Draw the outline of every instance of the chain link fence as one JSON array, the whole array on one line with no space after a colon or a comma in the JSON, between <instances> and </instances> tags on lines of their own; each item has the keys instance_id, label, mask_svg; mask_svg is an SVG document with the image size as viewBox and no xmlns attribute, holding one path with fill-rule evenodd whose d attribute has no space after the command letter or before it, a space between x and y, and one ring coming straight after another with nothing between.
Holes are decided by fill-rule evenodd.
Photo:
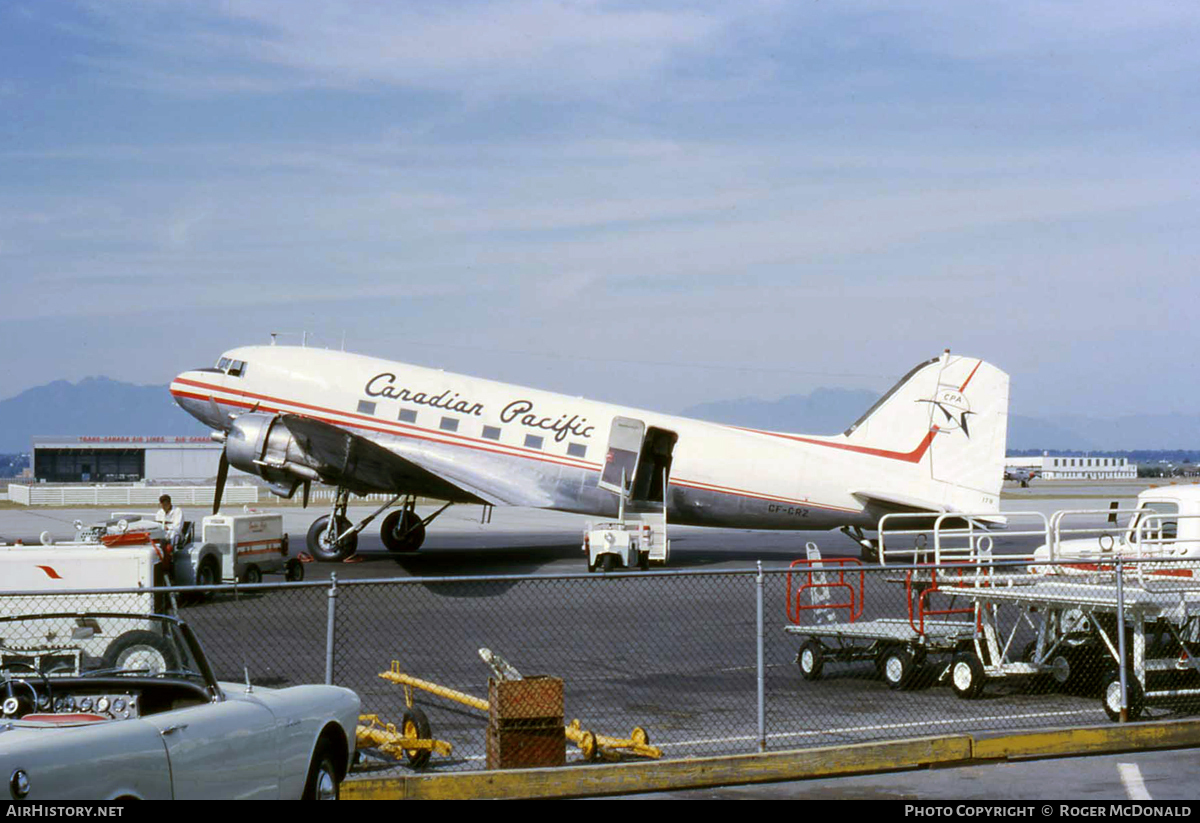
<instances>
[{"instance_id":1,"label":"chain link fence","mask_svg":"<svg viewBox=\"0 0 1200 823\"><path fill-rule=\"evenodd\" d=\"M1192 656L1198 649L1200 582L1187 562L1040 564L1032 575L1026 563L864 566L853 560L828 559L770 571L670 571L621 574L376 580L221 586L203 593L159 590L91 595L5 595L0 608L0 663L20 655L2 628L33 612L140 611L182 600L178 614L195 629L217 678L272 688L330 681L359 693L363 712L400 726L410 699L428 718L430 735L452 746L428 761L435 770L479 769L485 766L488 686L493 670L480 658L481 647L500 655L525 676L548 675L563 680L563 719L606 740L597 753L617 757L623 740L656 747L665 758L760 752L941 734L1085 725L1190 712L1200 696L1200 673ZM120 627L95 624L87 654L103 660ZM408 762L367 749L360 768L386 771L406 769ZM421 687L405 689L394 674L421 680ZM569 743L568 763L584 757Z\"/></svg>"}]
</instances>

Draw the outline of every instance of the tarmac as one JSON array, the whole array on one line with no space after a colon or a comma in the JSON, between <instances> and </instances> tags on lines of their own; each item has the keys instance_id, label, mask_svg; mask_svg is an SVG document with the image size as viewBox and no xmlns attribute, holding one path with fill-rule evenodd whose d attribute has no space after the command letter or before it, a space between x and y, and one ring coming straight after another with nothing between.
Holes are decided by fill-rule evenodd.
<instances>
[{"instance_id":1,"label":"tarmac","mask_svg":"<svg viewBox=\"0 0 1200 823\"><path fill-rule=\"evenodd\" d=\"M1123 727L1109 725L1090 700L1089 709L1099 716L1090 743L1080 744L1079 729L1061 732L1053 745L1042 742L998 756L978 756L978 744L971 735L953 734L913 744L932 752L950 747L944 756L913 756L911 749L865 750L848 735L847 745L746 755L691 758L632 768L622 765L567 768L570 778L556 789L546 769L526 778L483 772L450 773L422 777L380 777L373 788L358 779L347 784L347 796L542 796L575 797L656 790L656 797L830 797L897 796L909 791L932 798L943 784L957 798L966 786L978 786L981 798L1001 787L1012 794L1011 761L1075 753L1096 759L1100 773L1113 771L1103 760L1107 751L1135 751L1120 763L1145 763L1150 785L1172 788L1162 796L1200 798L1193 781L1171 780L1172 763L1196 763L1192 753L1163 758L1146 752L1167 747L1194 746L1200 736L1187 717L1173 714L1149 725L1142 737L1119 737ZM587 517L526 509L496 509L489 523L482 523L479 508L453 507L429 527L425 546L415 555L398 557L384 550L372 526L360 538L361 564L308 564L309 580L336 572L339 580L579 573L585 569L580 539ZM760 560L766 569L782 569L803 553L805 541L816 541L827 556L858 556L857 546L839 533L799 533L673 528L671 569L746 570ZM1001 505L1005 512L1105 509L1113 498L1128 506L1147 483L1089 483L1035 480L1028 490L1007 483ZM93 521L104 514L95 509L24 509L0 508L0 540L35 542L44 530L56 541L72 538L72 520ZM481 598L460 596L431 603L431 608L453 608L446 631L494 620L506 607L505 593L496 590ZM859 724L857 704L879 698L879 682L852 678L841 682L827 722L831 729ZM1097 785L1083 759L1056 761L1054 790L1039 796L1084 797ZM711 698L714 709L729 704L728 680L717 674L694 678L693 686ZM314 504L308 511L283 506L285 530L298 537L324 509ZM667 612L684 608L695 592L656 588L656 608ZM1030 551L1035 544L1031 538L1006 538L1001 531L996 540L998 554ZM998 707L972 705L944 695L945 717ZM408 611L393 630L384 614L377 628L381 637L427 619ZM616 651L603 643L579 655L602 666ZM497 625L496 648L528 646L528 636L506 638ZM813 685L798 680L793 667L785 676L800 700ZM287 608L274 615L266 607L265 620L288 624ZM811 764L841 762L850 764L832 774ZM629 722L654 722L643 706ZM731 649L711 648L713 660L728 659ZM352 507L350 517L363 518L372 508ZM961 781L945 777L953 769L965 769ZM876 771L887 774L880 778L845 776ZM1119 784L1106 779L1098 797ZM1039 733L1035 717L1023 734ZM747 781L754 783L740 788L713 788ZM1076 704L1065 698L1064 710L1074 711ZM942 702L942 697L927 693L922 698ZM198 519L204 513L188 511L189 518Z\"/></svg>"}]
</instances>

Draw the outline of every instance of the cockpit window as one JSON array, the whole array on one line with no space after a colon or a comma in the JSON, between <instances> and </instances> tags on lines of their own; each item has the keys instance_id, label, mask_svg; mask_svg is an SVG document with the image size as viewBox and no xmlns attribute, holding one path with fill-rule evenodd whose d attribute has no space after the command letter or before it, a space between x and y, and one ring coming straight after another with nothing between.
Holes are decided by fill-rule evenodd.
<instances>
[{"instance_id":1,"label":"cockpit window","mask_svg":"<svg viewBox=\"0 0 1200 823\"><path fill-rule=\"evenodd\" d=\"M216 365L216 369L229 375L235 377L240 377L245 375L247 366L246 361L234 360L228 357L221 357Z\"/></svg>"}]
</instances>

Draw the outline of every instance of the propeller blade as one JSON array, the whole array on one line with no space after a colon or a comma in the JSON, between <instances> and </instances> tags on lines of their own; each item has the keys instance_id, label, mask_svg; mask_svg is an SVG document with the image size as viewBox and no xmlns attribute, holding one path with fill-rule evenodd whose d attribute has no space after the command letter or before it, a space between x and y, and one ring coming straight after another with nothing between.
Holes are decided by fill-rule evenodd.
<instances>
[{"instance_id":1,"label":"propeller blade","mask_svg":"<svg viewBox=\"0 0 1200 823\"><path fill-rule=\"evenodd\" d=\"M219 460L217 479L214 496L213 511L214 515L218 514L228 474L229 466L228 458L224 449L222 449Z\"/></svg>"},{"instance_id":2,"label":"propeller blade","mask_svg":"<svg viewBox=\"0 0 1200 823\"><path fill-rule=\"evenodd\" d=\"M311 480L305 480L303 485L302 508L307 508L308 504L311 485Z\"/></svg>"}]
</instances>

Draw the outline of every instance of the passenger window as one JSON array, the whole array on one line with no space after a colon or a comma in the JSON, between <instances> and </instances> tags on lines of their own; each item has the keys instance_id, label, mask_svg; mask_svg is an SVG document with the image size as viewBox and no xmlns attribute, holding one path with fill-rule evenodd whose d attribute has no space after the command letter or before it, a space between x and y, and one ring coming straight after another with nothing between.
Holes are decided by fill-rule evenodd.
<instances>
[{"instance_id":1,"label":"passenger window","mask_svg":"<svg viewBox=\"0 0 1200 823\"><path fill-rule=\"evenodd\" d=\"M541 449L543 445L543 437L532 435L526 435L524 443L525 447L535 449Z\"/></svg>"},{"instance_id":2,"label":"passenger window","mask_svg":"<svg viewBox=\"0 0 1200 823\"><path fill-rule=\"evenodd\" d=\"M440 428L445 431L453 432L457 431L459 422L457 419L448 417L442 417L440 424Z\"/></svg>"},{"instance_id":3,"label":"passenger window","mask_svg":"<svg viewBox=\"0 0 1200 823\"><path fill-rule=\"evenodd\" d=\"M369 415L374 415L376 410L376 403L371 401L359 400L358 402L357 409L358 413Z\"/></svg>"},{"instance_id":4,"label":"passenger window","mask_svg":"<svg viewBox=\"0 0 1200 823\"><path fill-rule=\"evenodd\" d=\"M582 458L586 456L586 445L578 443L571 443L568 447L568 455L575 457Z\"/></svg>"},{"instance_id":5,"label":"passenger window","mask_svg":"<svg viewBox=\"0 0 1200 823\"><path fill-rule=\"evenodd\" d=\"M482 435L484 438L498 441L501 435L501 429L498 427L484 425Z\"/></svg>"},{"instance_id":6,"label":"passenger window","mask_svg":"<svg viewBox=\"0 0 1200 823\"><path fill-rule=\"evenodd\" d=\"M402 409L399 413L398 418L400 422L411 423L415 423L417 418L417 411L410 409Z\"/></svg>"}]
</instances>

